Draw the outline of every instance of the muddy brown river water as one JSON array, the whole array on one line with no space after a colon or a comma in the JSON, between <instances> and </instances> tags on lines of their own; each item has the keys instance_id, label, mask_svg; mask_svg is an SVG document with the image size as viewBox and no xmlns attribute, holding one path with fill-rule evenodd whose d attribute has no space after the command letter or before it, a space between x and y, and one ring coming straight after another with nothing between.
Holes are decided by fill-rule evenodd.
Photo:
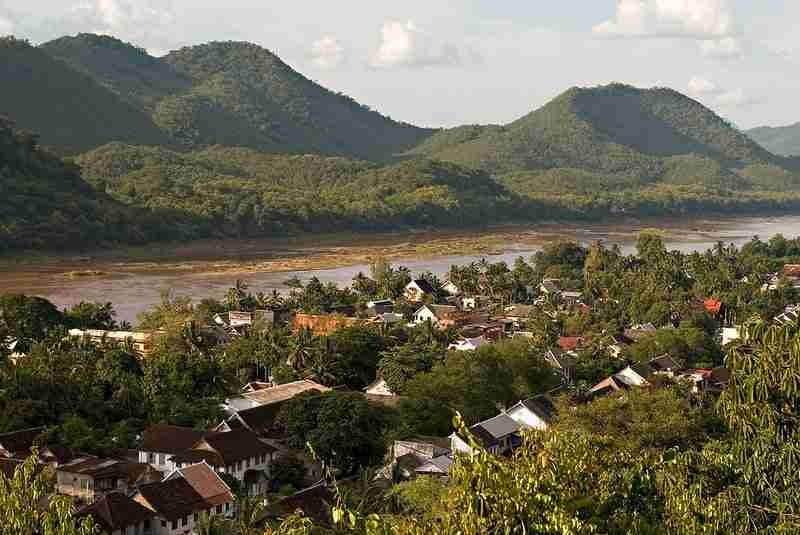
<instances>
[{"instance_id":1,"label":"muddy brown river water","mask_svg":"<svg viewBox=\"0 0 800 535\"><path fill-rule=\"evenodd\" d=\"M639 224L593 225L555 224L521 227L480 233L480 239L492 245L488 251L453 254L452 247L419 252L408 244L410 240L437 240L443 237L418 232L383 236L379 240L361 236L342 239L327 249L310 246L308 236L294 247L291 239L277 242L243 242L240 248L236 242L229 242L216 255L213 250L200 259L182 262L182 246L176 246L172 255L163 251L154 259L107 256L9 263L0 268L0 292L22 292L43 296L61 307L84 301L113 302L119 319L135 323L137 314L158 302L162 291L167 290L199 300L205 297L221 297L237 278L245 281L253 292L286 291L285 281L294 276L306 281L314 275L324 282L348 284L358 272L369 273L368 257L389 255L393 263L408 266L413 272L430 271L443 274L454 264L463 264L486 258L492 262L505 261L511 264L518 257L529 258L546 240L567 237L586 243L601 239L606 244L619 244L626 253L633 250L637 233L644 228L658 228L664 231L667 247L685 252L708 249L718 241L740 245L757 235L764 240L777 233L792 237L800 235L800 216L778 216L774 217L748 217L720 220L672 220ZM447 240L473 239L475 233L448 234ZM77 270L102 272L102 276L67 276ZM323 269L292 268L307 265Z\"/></svg>"}]
</instances>

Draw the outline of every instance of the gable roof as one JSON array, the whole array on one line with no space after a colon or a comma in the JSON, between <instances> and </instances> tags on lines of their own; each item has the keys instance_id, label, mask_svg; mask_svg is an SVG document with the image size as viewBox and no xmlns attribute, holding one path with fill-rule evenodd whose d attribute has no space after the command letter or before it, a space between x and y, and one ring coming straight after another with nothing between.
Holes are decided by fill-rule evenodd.
<instances>
[{"instance_id":1,"label":"gable roof","mask_svg":"<svg viewBox=\"0 0 800 535\"><path fill-rule=\"evenodd\" d=\"M292 398L299 394L313 390L320 392L327 392L332 389L307 379L297 381L283 384L253 392L243 393L243 397L262 406L282 402Z\"/></svg>"},{"instance_id":2,"label":"gable roof","mask_svg":"<svg viewBox=\"0 0 800 535\"><path fill-rule=\"evenodd\" d=\"M137 492L158 515L169 521L175 520L203 510L209 509L210 506L196 490L183 477L140 486Z\"/></svg>"},{"instance_id":3,"label":"gable roof","mask_svg":"<svg viewBox=\"0 0 800 535\"><path fill-rule=\"evenodd\" d=\"M189 448L203 438L205 432L189 428L162 424L157 424L147 428L143 434L143 439L141 449L142 451L177 454Z\"/></svg>"},{"instance_id":4,"label":"gable roof","mask_svg":"<svg viewBox=\"0 0 800 535\"><path fill-rule=\"evenodd\" d=\"M423 279L413 279L407 286L407 288L412 285L415 285L421 291L426 294L431 294L435 293L435 290L431 284L427 280Z\"/></svg>"},{"instance_id":5,"label":"gable roof","mask_svg":"<svg viewBox=\"0 0 800 535\"><path fill-rule=\"evenodd\" d=\"M592 387L589 391L592 394L602 394L611 391L617 391L629 388L629 385L619 379L615 376L611 376L604 379Z\"/></svg>"},{"instance_id":6,"label":"gable roof","mask_svg":"<svg viewBox=\"0 0 800 535\"><path fill-rule=\"evenodd\" d=\"M45 431L45 427L36 427L10 432L0 434L0 447L13 454L22 454L24 457L30 455L30 451L34 444L36 438Z\"/></svg>"},{"instance_id":7,"label":"gable roof","mask_svg":"<svg viewBox=\"0 0 800 535\"><path fill-rule=\"evenodd\" d=\"M425 305L416 311L415 315L422 310L426 308L431 311L431 312L437 319L441 319L445 318L449 315L456 313L459 309L455 306L451 305L437 305L431 304L429 305Z\"/></svg>"},{"instance_id":8,"label":"gable roof","mask_svg":"<svg viewBox=\"0 0 800 535\"><path fill-rule=\"evenodd\" d=\"M677 371L683 368L682 366L678 361L668 354L664 354L649 361L648 365L657 372L664 371Z\"/></svg>"},{"instance_id":9,"label":"gable roof","mask_svg":"<svg viewBox=\"0 0 800 535\"><path fill-rule=\"evenodd\" d=\"M131 526L135 526L155 516L154 512L119 492L111 492L92 504L85 507L76 512L75 517L82 518L90 515L102 529L110 533Z\"/></svg>"},{"instance_id":10,"label":"gable roof","mask_svg":"<svg viewBox=\"0 0 800 535\"><path fill-rule=\"evenodd\" d=\"M265 514L265 518L281 518L294 513L298 510L303 511L305 515L320 524L331 525L331 506L335 500L334 495L322 481L313 486L302 490L294 494L270 504L267 508Z\"/></svg>"},{"instance_id":11,"label":"gable roof","mask_svg":"<svg viewBox=\"0 0 800 535\"><path fill-rule=\"evenodd\" d=\"M239 411L227 420L230 425L235 420L239 420L252 431L258 434L263 434L273 427L275 420L280 409L279 405L275 404L258 406L250 409Z\"/></svg>"},{"instance_id":12,"label":"gable roof","mask_svg":"<svg viewBox=\"0 0 800 535\"><path fill-rule=\"evenodd\" d=\"M121 461L113 459L106 459L91 457L81 457L61 466L56 470L63 473L80 474L88 476L94 479L123 478L131 482L135 482L148 475L153 476L157 474L160 480L160 473L148 464L128 461Z\"/></svg>"},{"instance_id":13,"label":"gable roof","mask_svg":"<svg viewBox=\"0 0 800 535\"><path fill-rule=\"evenodd\" d=\"M487 420L481 422L469 429L473 430L478 427L479 427L488 433L495 439L500 439L519 431L520 429L520 424L505 413L500 414Z\"/></svg>"},{"instance_id":14,"label":"gable roof","mask_svg":"<svg viewBox=\"0 0 800 535\"><path fill-rule=\"evenodd\" d=\"M453 463L452 457L448 455L444 455L427 460L415 469L415 473L426 474L447 474Z\"/></svg>"},{"instance_id":15,"label":"gable roof","mask_svg":"<svg viewBox=\"0 0 800 535\"><path fill-rule=\"evenodd\" d=\"M723 303L719 300L713 299L704 299L703 306L706 311L713 315L717 315L720 311Z\"/></svg>"},{"instance_id":16,"label":"gable roof","mask_svg":"<svg viewBox=\"0 0 800 535\"><path fill-rule=\"evenodd\" d=\"M585 338L576 336L572 337L565 337L563 336L559 338L558 343L559 347L564 351L570 351L578 349L583 343L584 339Z\"/></svg>"},{"instance_id":17,"label":"gable roof","mask_svg":"<svg viewBox=\"0 0 800 535\"><path fill-rule=\"evenodd\" d=\"M191 449L183 453L204 452L206 445L211 448L211 452L217 454L215 458L205 459L211 464L219 466L229 466L240 461L264 455L269 455L277 450L273 447L261 441L255 433L244 427L226 432L211 434L194 444Z\"/></svg>"},{"instance_id":18,"label":"gable roof","mask_svg":"<svg viewBox=\"0 0 800 535\"><path fill-rule=\"evenodd\" d=\"M634 363L628 367L644 379L648 379L654 375L655 371L649 364L645 363Z\"/></svg>"},{"instance_id":19,"label":"gable roof","mask_svg":"<svg viewBox=\"0 0 800 535\"><path fill-rule=\"evenodd\" d=\"M233 500L233 495L230 489L214 470L204 463L199 463L177 471L208 504L215 506Z\"/></svg>"},{"instance_id":20,"label":"gable roof","mask_svg":"<svg viewBox=\"0 0 800 535\"><path fill-rule=\"evenodd\" d=\"M547 422L551 421L555 413L555 407L550 398L545 395L540 395L522 401L519 403L543 420Z\"/></svg>"}]
</instances>

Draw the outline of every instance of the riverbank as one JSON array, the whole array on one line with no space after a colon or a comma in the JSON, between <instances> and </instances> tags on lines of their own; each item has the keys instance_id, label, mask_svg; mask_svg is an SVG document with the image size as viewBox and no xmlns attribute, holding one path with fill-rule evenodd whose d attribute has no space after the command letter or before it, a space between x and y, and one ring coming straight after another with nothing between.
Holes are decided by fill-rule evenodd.
<instances>
[{"instance_id":1,"label":"riverbank","mask_svg":"<svg viewBox=\"0 0 800 535\"><path fill-rule=\"evenodd\" d=\"M684 240L704 240L721 228L734 225L744 218L693 220L656 219L590 224L559 222L499 225L480 230L458 229L416 230L387 233L336 233L238 240L230 239L159 243L138 247L122 247L79 254L52 254L28 253L0 258L0 273L62 274L74 278L77 273L86 278L108 276L115 271L174 273L236 273L309 271L370 263L379 257L392 261L407 259L424 259L468 255L495 256L514 249L527 250L558 239L592 239L612 236L621 239L633 239L644 229L658 229L668 239L677 235Z\"/></svg>"}]
</instances>

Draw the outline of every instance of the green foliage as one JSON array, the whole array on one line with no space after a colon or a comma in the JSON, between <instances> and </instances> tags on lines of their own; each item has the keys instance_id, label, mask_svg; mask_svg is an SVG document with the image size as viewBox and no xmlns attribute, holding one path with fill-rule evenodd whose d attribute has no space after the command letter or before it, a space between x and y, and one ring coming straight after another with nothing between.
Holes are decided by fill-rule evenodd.
<instances>
[{"instance_id":1,"label":"green foliage","mask_svg":"<svg viewBox=\"0 0 800 535\"><path fill-rule=\"evenodd\" d=\"M386 448L383 441L384 425L384 415L382 410L369 404L360 393L345 393L333 391L324 394L308 393L296 396L282 406L278 420L288 433L290 446L301 450L308 444L319 457L329 465L348 474L352 473L360 467L376 464L381 460Z\"/></svg>"},{"instance_id":2,"label":"green foliage","mask_svg":"<svg viewBox=\"0 0 800 535\"><path fill-rule=\"evenodd\" d=\"M32 456L15 470L13 477L9 478L0 472L0 524L8 535L92 535L97 533L98 527L90 518L80 519L73 518L74 507L65 496L52 496L52 485L45 473L38 469L36 456Z\"/></svg>"},{"instance_id":3,"label":"green foliage","mask_svg":"<svg viewBox=\"0 0 800 535\"><path fill-rule=\"evenodd\" d=\"M74 154L114 141L138 144L159 144L168 142L168 138L154 124L146 112L130 104L89 76L73 69L44 51L14 38L0 38L0 79L4 80L0 88L0 99L3 103L2 113L10 115L20 128L41 133L43 144L56 147L62 153Z\"/></svg>"},{"instance_id":4,"label":"green foliage","mask_svg":"<svg viewBox=\"0 0 800 535\"><path fill-rule=\"evenodd\" d=\"M800 155L800 123L781 127L761 127L748 130L746 134L767 149L776 154L787 156L795 156Z\"/></svg>"}]
</instances>

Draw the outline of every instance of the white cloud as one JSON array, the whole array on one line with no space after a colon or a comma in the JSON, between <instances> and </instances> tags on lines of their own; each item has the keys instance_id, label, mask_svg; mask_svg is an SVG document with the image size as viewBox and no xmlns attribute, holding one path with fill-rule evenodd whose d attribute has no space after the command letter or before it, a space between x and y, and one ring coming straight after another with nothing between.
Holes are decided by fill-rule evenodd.
<instances>
[{"instance_id":1,"label":"white cloud","mask_svg":"<svg viewBox=\"0 0 800 535\"><path fill-rule=\"evenodd\" d=\"M14 33L15 26L11 20L0 15L0 36L10 35Z\"/></svg>"},{"instance_id":2,"label":"white cloud","mask_svg":"<svg viewBox=\"0 0 800 535\"><path fill-rule=\"evenodd\" d=\"M753 101L742 88L730 89L723 88L709 78L700 76L694 76L689 81L687 87L687 91L689 95L710 105L725 108L738 108L752 103Z\"/></svg>"},{"instance_id":3,"label":"white cloud","mask_svg":"<svg viewBox=\"0 0 800 535\"><path fill-rule=\"evenodd\" d=\"M344 62L346 53L345 49L337 39L331 36L325 36L313 43L311 52L312 56L312 63L318 67L324 69L333 69L339 66Z\"/></svg>"},{"instance_id":4,"label":"white cloud","mask_svg":"<svg viewBox=\"0 0 800 535\"><path fill-rule=\"evenodd\" d=\"M700 46L702 51L707 57L730 58L740 57L743 53L739 40L733 37L727 37L717 40L705 40L700 42Z\"/></svg>"},{"instance_id":5,"label":"white cloud","mask_svg":"<svg viewBox=\"0 0 800 535\"><path fill-rule=\"evenodd\" d=\"M707 78L695 76L690 79L687 88L689 94L693 96L713 95L721 93L715 82Z\"/></svg>"},{"instance_id":6,"label":"white cloud","mask_svg":"<svg viewBox=\"0 0 800 535\"><path fill-rule=\"evenodd\" d=\"M614 17L594 26L593 31L597 35L624 37L650 37L690 39L698 41L702 52L711 57L736 57L741 55L741 46L735 35L735 20L727 0L618 0Z\"/></svg>"},{"instance_id":7,"label":"white cloud","mask_svg":"<svg viewBox=\"0 0 800 535\"><path fill-rule=\"evenodd\" d=\"M174 22L175 18L169 6L169 2L154 0L89 0L74 6L72 10L72 17L76 19L86 27L94 28L94 33L109 33L129 31L137 32L153 30L155 28L165 28Z\"/></svg>"},{"instance_id":8,"label":"white cloud","mask_svg":"<svg viewBox=\"0 0 800 535\"><path fill-rule=\"evenodd\" d=\"M413 20L404 22L396 21L388 21L384 23L381 32L381 42L371 61L372 66L380 68L405 67L422 67L438 65L458 65L468 63L480 63L480 56L477 52L467 49L461 49L452 44L435 42L429 35L420 30Z\"/></svg>"}]
</instances>

